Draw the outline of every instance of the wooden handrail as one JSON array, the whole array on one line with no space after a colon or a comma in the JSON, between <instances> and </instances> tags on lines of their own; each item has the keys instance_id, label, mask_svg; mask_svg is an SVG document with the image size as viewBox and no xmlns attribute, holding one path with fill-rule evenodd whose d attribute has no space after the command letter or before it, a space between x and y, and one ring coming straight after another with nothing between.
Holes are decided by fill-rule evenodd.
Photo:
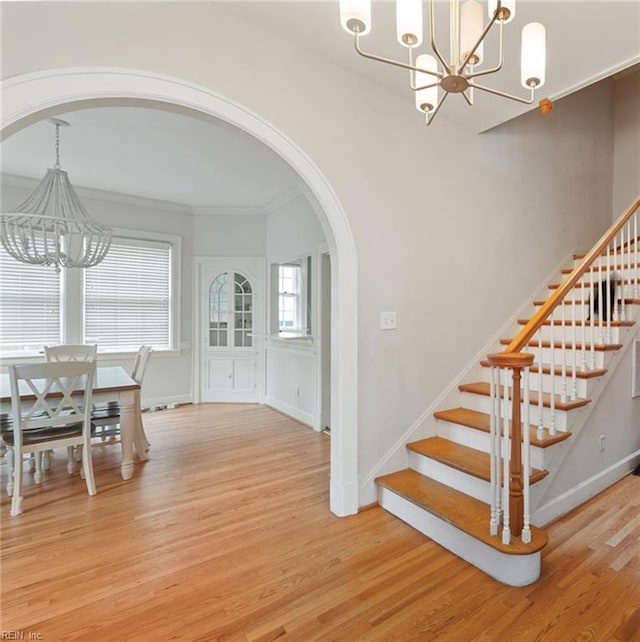
<instances>
[{"instance_id":1,"label":"wooden handrail","mask_svg":"<svg viewBox=\"0 0 640 642\"><path fill-rule=\"evenodd\" d=\"M640 207L640 196L629 209L621 215L608 231L604 234L585 257L582 262L571 274L567 281L563 282L534 315L505 349L504 353L517 353L522 350L556 308L560 304L591 265L606 249L608 245L631 217Z\"/></svg>"}]
</instances>

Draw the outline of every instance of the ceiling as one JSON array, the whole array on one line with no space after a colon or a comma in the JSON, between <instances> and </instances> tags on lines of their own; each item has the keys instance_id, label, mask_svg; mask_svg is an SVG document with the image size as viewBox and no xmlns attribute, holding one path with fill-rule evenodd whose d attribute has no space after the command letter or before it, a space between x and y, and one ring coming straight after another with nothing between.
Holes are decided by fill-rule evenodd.
<instances>
[{"instance_id":1,"label":"ceiling","mask_svg":"<svg viewBox=\"0 0 640 642\"><path fill-rule=\"evenodd\" d=\"M164 200L201 208L251 208L264 211L273 201L296 186L300 180L285 162L267 147L235 127L213 119L137 107L101 107L59 114L73 126L61 129L61 165L75 185ZM547 96L554 100L640 62L640 0L518 0L515 20L505 26L505 66L500 73L482 80L486 86L524 96L519 80L519 43L521 27L529 21L540 21L547 27L547 82L535 99ZM339 25L338 0L252 1L217 2L220 9L272 33L309 52L363 77L406 99L408 114L418 118L404 71L359 57L353 50L352 38ZM44 120L8 136L0 146L0 160L3 173L39 179L54 162L54 127ZM476 91L475 104L471 109L460 96L450 96L432 127L440 120L480 133L533 107ZM394 2L373 2L371 34L362 39L362 46L368 51L388 57L403 58L405 50L395 40ZM441 51L448 51L448 41L439 39L447 30L447 2L436 0L436 33ZM490 39L485 46L485 60L492 65L491 44ZM90 163L86 163L86 149L94 150Z\"/></svg>"}]
</instances>

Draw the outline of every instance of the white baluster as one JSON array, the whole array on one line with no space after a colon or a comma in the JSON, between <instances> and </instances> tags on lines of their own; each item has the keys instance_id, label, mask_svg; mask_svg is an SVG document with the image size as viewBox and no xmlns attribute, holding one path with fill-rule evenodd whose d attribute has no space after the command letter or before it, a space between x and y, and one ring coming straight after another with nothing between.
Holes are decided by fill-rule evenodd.
<instances>
[{"instance_id":1,"label":"white baluster","mask_svg":"<svg viewBox=\"0 0 640 642\"><path fill-rule=\"evenodd\" d=\"M564 300L560 303L561 315L561 391L561 402L566 404L567 398L567 367L566 363L567 359L566 342L566 314L565 309L566 305ZM552 367L551 373L552 381L555 381L555 371Z\"/></svg>"},{"instance_id":2,"label":"white baluster","mask_svg":"<svg viewBox=\"0 0 640 642\"><path fill-rule=\"evenodd\" d=\"M594 369L595 365L595 322L594 315L595 317L594 294L594 278L593 271L589 269L589 278L590 286L589 290L590 322L590 362L589 369Z\"/></svg>"},{"instance_id":3,"label":"white baluster","mask_svg":"<svg viewBox=\"0 0 640 642\"><path fill-rule=\"evenodd\" d=\"M497 536L500 516L499 513L499 490L498 479L500 458L499 447L499 439L496 428L500 426L500 415L499 372L497 373L498 368L492 366L491 371L490 394L490 469L491 503L490 532L492 536ZM496 377L498 382L496 387Z\"/></svg>"},{"instance_id":4,"label":"white baluster","mask_svg":"<svg viewBox=\"0 0 640 642\"><path fill-rule=\"evenodd\" d=\"M572 366L571 400L575 400L577 396L577 329L576 306L576 288L574 287L571 293L571 306L572 310L571 314L572 324L572 354L571 356Z\"/></svg>"},{"instance_id":5,"label":"white baluster","mask_svg":"<svg viewBox=\"0 0 640 642\"><path fill-rule=\"evenodd\" d=\"M503 477L502 498L503 520L502 543L506 545L510 543L511 538L510 527L509 486L510 474L509 468L510 464L509 433L510 424L508 407L510 407L509 400L509 387L507 384L507 372L505 369L504 392L504 406L505 408L503 426L503 438L501 447L501 451L503 459Z\"/></svg>"},{"instance_id":6,"label":"white baluster","mask_svg":"<svg viewBox=\"0 0 640 642\"><path fill-rule=\"evenodd\" d=\"M636 269L635 270L635 285L633 286L632 295L634 299L640 299L640 251L638 251L638 219L640 216L637 211L633 216L633 245L635 256Z\"/></svg>"},{"instance_id":7,"label":"white baluster","mask_svg":"<svg viewBox=\"0 0 640 642\"><path fill-rule=\"evenodd\" d=\"M620 245L622 254L621 269L621 292L620 311L619 320L623 321L626 320L626 306L625 297L626 283L629 277L631 268L630 257L630 251L627 245L625 247L625 229L623 225L621 232L621 245ZM628 260L627 264L629 268L629 272L625 271L625 257L628 253Z\"/></svg>"},{"instance_id":8,"label":"white baluster","mask_svg":"<svg viewBox=\"0 0 640 642\"><path fill-rule=\"evenodd\" d=\"M540 441L544 439L544 420L543 415L544 413L543 396L542 392L543 388L543 373L542 368L543 360L542 356L543 352L543 341L542 326L538 331L537 335L540 348L540 357L538 363L538 380L539 384L538 391L538 420L537 437ZM554 346L552 345L550 350L554 351Z\"/></svg>"},{"instance_id":9,"label":"white baluster","mask_svg":"<svg viewBox=\"0 0 640 642\"><path fill-rule=\"evenodd\" d=\"M611 289L610 282L615 283L615 270L612 271L611 262L611 249L609 244L606 250L606 291L603 297L603 305L601 305L601 316L606 315L606 330L604 343L608 345L611 343L611 329L613 302L611 299ZM614 257L614 269L615 267L615 255Z\"/></svg>"},{"instance_id":10,"label":"white baluster","mask_svg":"<svg viewBox=\"0 0 640 642\"><path fill-rule=\"evenodd\" d=\"M530 464L530 435L529 412L529 368L525 367L523 373L523 477L523 488L524 518L521 538L524 543L531 543L530 515L530 475L531 471Z\"/></svg>"},{"instance_id":11,"label":"white baluster","mask_svg":"<svg viewBox=\"0 0 640 642\"><path fill-rule=\"evenodd\" d=\"M591 311L590 296L585 302L585 298L587 295L584 283L581 289L582 293L582 304L585 308L582 318L581 325L581 372L587 372L587 334L586 327L587 319L590 318Z\"/></svg>"},{"instance_id":12,"label":"white baluster","mask_svg":"<svg viewBox=\"0 0 640 642\"><path fill-rule=\"evenodd\" d=\"M550 387L550 411L549 434L554 436L556 433L555 402L555 375L554 377L555 369L555 326L553 316L550 319L550 328L551 344L553 348L551 352L551 362L550 366L551 370ZM544 394L541 388L540 395Z\"/></svg>"}]
</instances>

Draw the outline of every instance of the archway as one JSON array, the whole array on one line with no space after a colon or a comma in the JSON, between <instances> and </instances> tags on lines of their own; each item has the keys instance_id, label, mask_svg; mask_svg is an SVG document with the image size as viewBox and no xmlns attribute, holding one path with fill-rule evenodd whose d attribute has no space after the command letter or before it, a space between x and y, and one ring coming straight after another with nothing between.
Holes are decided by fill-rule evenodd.
<instances>
[{"instance_id":1,"label":"archway","mask_svg":"<svg viewBox=\"0 0 640 642\"><path fill-rule=\"evenodd\" d=\"M3 138L35 121L60 111L66 106L87 101L124 100L148 101L194 110L226 121L254 136L275 151L297 172L320 207L316 213L325 231L332 259L331 321L332 325L331 454L330 510L340 516L356 513L358 506L357 448L357 261L355 247L347 219L331 187L314 163L282 133L257 115L206 88L162 75L133 70L112 68L69 68L25 74L4 81L2 87L3 114L1 131Z\"/></svg>"}]
</instances>

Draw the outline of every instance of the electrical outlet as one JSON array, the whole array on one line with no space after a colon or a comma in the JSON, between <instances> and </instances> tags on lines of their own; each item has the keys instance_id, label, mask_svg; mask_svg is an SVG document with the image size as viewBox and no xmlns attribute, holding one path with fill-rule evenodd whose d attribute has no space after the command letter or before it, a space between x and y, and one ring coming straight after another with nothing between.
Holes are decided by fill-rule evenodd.
<instances>
[{"instance_id":1,"label":"electrical outlet","mask_svg":"<svg viewBox=\"0 0 640 642\"><path fill-rule=\"evenodd\" d=\"M599 447L600 451L604 451L605 449L605 437L604 435L600 435L599 440Z\"/></svg>"}]
</instances>

